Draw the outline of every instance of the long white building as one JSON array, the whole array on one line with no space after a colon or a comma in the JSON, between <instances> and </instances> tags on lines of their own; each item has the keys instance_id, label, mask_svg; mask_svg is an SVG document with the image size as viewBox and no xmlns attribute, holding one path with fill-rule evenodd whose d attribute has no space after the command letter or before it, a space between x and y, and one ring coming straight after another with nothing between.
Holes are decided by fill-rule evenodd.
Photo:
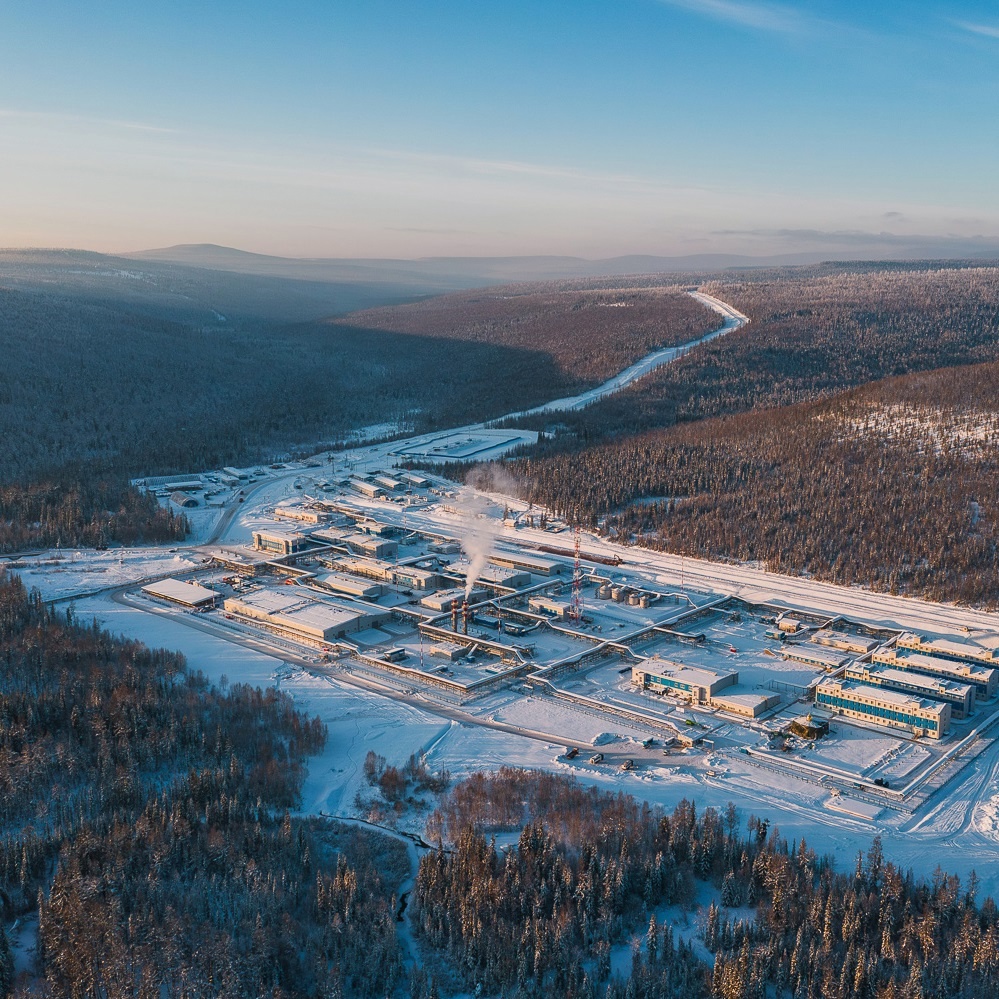
<instances>
[{"instance_id":1,"label":"long white building","mask_svg":"<svg viewBox=\"0 0 999 999\"><path fill-rule=\"evenodd\" d=\"M815 687L815 702L816 706L838 714L884 726L906 730L918 735L927 735L933 738L941 738L950 730L951 704L932 701L910 694L850 681L828 680Z\"/></svg>"}]
</instances>

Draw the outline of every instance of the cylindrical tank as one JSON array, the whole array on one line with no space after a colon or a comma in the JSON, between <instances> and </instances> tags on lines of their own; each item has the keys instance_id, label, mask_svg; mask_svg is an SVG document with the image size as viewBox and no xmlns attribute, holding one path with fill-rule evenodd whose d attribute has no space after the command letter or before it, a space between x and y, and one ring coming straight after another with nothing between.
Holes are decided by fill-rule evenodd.
<instances>
[{"instance_id":1,"label":"cylindrical tank","mask_svg":"<svg viewBox=\"0 0 999 999\"><path fill-rule=\"evenodd\" d=\"M629 605L634 606L638 606L642 598L640 594L634 592L628 595L628 601Z\"/></svg>"}]
</instances>

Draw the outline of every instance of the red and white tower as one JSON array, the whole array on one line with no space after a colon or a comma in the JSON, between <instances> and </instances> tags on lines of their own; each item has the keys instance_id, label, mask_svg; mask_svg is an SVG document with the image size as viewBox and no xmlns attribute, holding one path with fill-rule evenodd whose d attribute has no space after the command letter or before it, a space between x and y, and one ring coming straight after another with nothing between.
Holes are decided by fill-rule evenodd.
<instances>
[{"instance_id":1,"label":"red and white tower","mask_svg":"<svg viewBox=\"0 0 999 999\"><path fill-rule=\"evenodd\" d=\"M582 623L583 613L582 588L582 573L580 561L580 529L577 524L574 533L574 568L569 613L569 619L578 625Z\"/></svg>"}]
</instances>

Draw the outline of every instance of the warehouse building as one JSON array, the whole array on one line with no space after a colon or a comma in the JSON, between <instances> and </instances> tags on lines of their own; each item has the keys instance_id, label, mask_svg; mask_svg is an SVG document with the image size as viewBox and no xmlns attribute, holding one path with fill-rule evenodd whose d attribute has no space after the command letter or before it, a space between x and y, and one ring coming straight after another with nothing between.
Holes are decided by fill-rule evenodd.
<instances>
[{"instance_id":1,"label":"warehouse building","mask_svg":"<svg viewBox=\"0 0 999 999\"><path fill-rule=\"evenodd\" d=\"M385 490L380 486L362 479L356 478L349 478L347 485L356 492L368 498L382 498L385 494Z\"/></svg>"},{"instance_id":2,"label":"warehouse building","mask_svg":"<svg viewBox=\"0 0 999 999\"><path fill-rule=\"evenodd\" d=\"M749 691L727 691L722 694L710 697L710 705L722 711L754 719L782 702L779 694L764 695Z\"/></svg>"},{"instance_id":3,"label":"warehouse building","mask_svg":"<svg viewBox=\"0 0 999 999\"><path fill-rule=\"evenodd\" d=\"M529 598L528 603L528 609L538 614L542 614L562 619L568 617L572 608L570 601L557 599L543 595L537 595Z\"/></svg>"},{"instance_id":4,"label":"warehouse building","mask_svg":"<svg viewBox=\"0 0 999 999\"><path fill-rule=\"evenodd\" d=\"M785 659L801 663L805 665L826 671L831 671L839 668L849 657L837 652L804 644L798 645L787 643L782 650L782 654Z\"/></svg>"},{"instance_id":5,"label":"warehouse building","mask_svg":"<svg viewBox=\"0 0 999 999\"><path fill-rule=\"evenodd\" d=\"M177 490L170 494L170 501L181 508L195 508L199 506L197 498L183 491Z\"/></svg>"},{"instance_id":6,"label":"warehouse building","mask_svg":"<svg viewBox=\"0 0 999 999\"><path fill-rule=\"evenodd\" d=\"M692 668L669 660L648 659L632 668L632 682L643 689L648 689L663 694L680 697L696 703L707 703L724 689L738 683L739 675L737 671L719 673L709 670Z\"/></svg>"},{"instance_id":7,"label":"warehouse building","mask_svg":"<svg viewBox=\"0 0 999 999\"><path fill-rule=\"evenodd\" d=\"M832 712L876 724L909 731L918 736L927 735L933 738L940 738L948 733L951 715L951 705L901 692L854 682L829 680L816 686L815 705Z\"/></svg>"},{"instance_id":8,"label":"warehouse building","mask_svg":"<svg viewBox=\"0 0 999 999\"><path fill-rule=\"evenodd\" d=\"M455 604L460 607L465 600L465 592L464 588L445 589L420 599L420 605L429 609L443 613L449 612ZM469 604L475 604L485 599L486 595L484 590L477 588L473 588L468 598Z\"/></svg>"},{"instance_id":9,"label":"warehouse building","mask_svg":"<svg viewBox=\"0 0 999 999\"><path fill-rule=\"evenodd\" d=\"M414 566L399 566L392 569L392 580L396 585L406 589L425 591L432 591L444 585L443 577L439 573Z\"/></svg>"},{"instance_id":10,"label":"warehouse building","mask_svg":"<svg viewBox=\"0 0 999 999\"><path fill-rule=\"evenodd\" d=\"M168 578L142 587L142 592L150 596L183 606L191 608L199 608L213 606L221 595L213 590L196 584L176 579Z\"/></svg>"},{"instance_id":11,"label":"warehouse building","mask_svg":"<svg viewBox=\"0 0 999 999\"><path fill-rule=\"evenodd\" d=\"M341 540L350 550L358 554L379 559L391 558L396 556L398 552L398 543L390 539L367 534L356 533L345 536Z\"/></svg>"},{"instance_id":12,"label":"warehouse building","mask_svg":"<svg viewBox=\"0 0 999 999\"><path fill-rule=\"evenodd\" d=\"M384 473L378 473L371 477L374 484L379 486L388 491L396 492L405 491L406 487L404 483L393 477Z\"/></svg>"},{"instance_id":13,"label":"warehouse building","mask_svg":"<svg viewBox=\"0 0 999 999\"><path fill-rule=\"evenodd\" d=\"M518 590L531 584L531 576L528 571L498 567L487 567L480 572L476 578L476 583L491 589L503 589ZM465 576L468 569L467 565L453 565L447 570Z\"/></svg>"},{"instance_id":14,"label":"warehouse building","mask_svg":"<svg viewBox=\"0 0 999 999\"><path fill-rule=\"evenodd\" d=\"M822 628L811 637L810 641L816 644L855 654L865 654L876 648L879 643L876 639L866 636L847 633L827 628Z\"/></svg>"},{"instance_id":15,"label":"warehouse building","mask_svg":"<svg viewBox=\"0 0 999 999\"><path fill-rule=\"evenodd\" d=\"M334 571L328 573L320 574L315 577L316 584L335 593L365 600L376 600L385 593L385 587L381 583Z\"/></svg>"},{"instance_id":16,"label":"warehouse building","mask_svg":"<svg viewBox=\"0 0 999 999\"><path fill-rule=\"evenodd\" d=\"M286 555L302 551L306 548L308 539L303 535L292 532L277 530L261 530L252 532L253 541L255 550L281 555Z\"/></svg>"},{"instance_id":17,"label":"warehouse building","mask_svg":"<svg viewBox=\"0 0 999 999\"><path fill-rule=\"evenodd\" d=\"M872 656L872 661L912 672L967 684L973 688L976 700L982 701L989 700L995 696L999 687L999 670L969 663L959 662L933 656L920 654L900 655L896 649L878 651Z\"/></svg>"},{"instance_id":18,"label":"warehouse building","mask_svg":"<svg viewBox=\"0 0 999 999\"><path fill-rule=\"evenodd\" d=\"M875 686L910 693L923 697L946 702L951 705L952 718L964 719L973 713L975 701L974 689L969 685L900 669L882 664L857 663L846 667L844 678Z\"/></svg>"},{"instance_id":19,"label":"warehouse building","mask_svg":"<svg viewBox=\"0 0 999 999\"><path fill-rule=\"evenodd\" d=\"M427 478L415 473L407 471L402 471L397 473L397 477L407 484L411 487L419 488L423 489L429 487L431 483Z\"/></svg>"},{"instance_id":20,"label":"warehouse building","mask_svg":"<svg viewBox=\"0 0 999 999\"><path fill-rule=\"evenodd\" d=\"M314 599L300 591L260 589L240 596L226 599L224 605L226 611L260 622L280 632L295 638L312 642L330 642L354 632L378 626L390 620L391 612L366 604Z\"/></svg>"},{"instance_id":21,"label":"warehouse building","mask_svg":"<svg viewBox=\"0 0 999 999\"><path fill-rule=\"evenodd\" d=\"M994 650L968 643L952 641L947 639L939 639L924 641L920 636L913 633L907 633L900 636L897 641L897 647L953 661L980 664L988 666L999 665L999 660L996 656Z\"/></svg>"},{"instance_id":22,"label":"warehouse building","mask_svg":"<svg viewBox=\"0 0 999 999\"><path fill-rule=\"evenodd\" d=\"M566 562L556 559L539 556L505 552L493 555L489 560L492 565L520 570L537 575L549 576L560 575L570 567Z\"/></svg>"},{"instance_id":23,"label":"warehouse building","mask_svg":"<svg viewBox=\"0 0 999 999\"><path fill-rule=\"evenodd\" d=\"M316 525L327 522L327 515L317 510L300 504L285 504L275 508L274 513L275 518Z\"/></svg>"}]
</instances>

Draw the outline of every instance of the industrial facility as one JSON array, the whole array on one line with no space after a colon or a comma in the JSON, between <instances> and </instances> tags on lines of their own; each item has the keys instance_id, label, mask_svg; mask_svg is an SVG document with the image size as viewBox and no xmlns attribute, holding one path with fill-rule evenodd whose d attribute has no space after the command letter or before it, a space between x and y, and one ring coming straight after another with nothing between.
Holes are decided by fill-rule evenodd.
<instances>
[{"instance_id":1,"label":"industrial facility","mask_svg":"<svg viewBox=\"0 0 999 999\"><path fill-rule=\"evenodd\" d=\"M999 670L970 663L951 660L932 655L915 654L903 655L893 648L874 653L872 661L921 674L968 684L974 689L976 700L982 701L991 700L996 694L999 687ZM932 647L923 643L920 647L927 648Z\"/></svg>"},{"instance_id":2,"label":"industrial facility","mask_svg":"<svg viewBox=\"0 0 999 999\"><path fill-rule=\"evenodd\" d=\"M219 599L219 593L209 588L193 583L171 578L167 578L142 587L142 592L149 596L182 606L197 609L214 606Z\"/></svg>"},{"instance_id":3,"label":"industrial facility","mask_svg":"<svg viewBox=\"0 0 999 999\"><path fill-rule=\"evenodd\" d=\"M842 715L878 725L907 730L917 736L926 735L936 739L942 738L949 730L951 715L951 705L883 688L850 681L828 680L817 685L815 689L815 702L817 706Z\"/></svg>"},{"instance_id":4,"label":"industrial facility","mask_svg":"<svg viewBox=\"0 0 999 999\"><path fill-rule=\"evenodd\" d=\"M970 685L899 669L881 664L866 664L860 663L847 666L844 675L846 679L853 680L872 686L914 694L921 697L950 703L953 718L962 719L971 715L974 709L975 699L974 690Z\"/></svg>"},{"instance_id":5,"label":"industrial facility","mask_svg":"<svg viewBox=\"0 0 999 999\"><path fill-rule=\"evenodd\" d=\"M276 589L262 588L224 600L224 608L228 613L263 623L280 632L307 642L331 642L348 634L385 623L392 617L389 611L370 604L313 598L298 587L291 589Z\"/></svg>"}]
</instances>

